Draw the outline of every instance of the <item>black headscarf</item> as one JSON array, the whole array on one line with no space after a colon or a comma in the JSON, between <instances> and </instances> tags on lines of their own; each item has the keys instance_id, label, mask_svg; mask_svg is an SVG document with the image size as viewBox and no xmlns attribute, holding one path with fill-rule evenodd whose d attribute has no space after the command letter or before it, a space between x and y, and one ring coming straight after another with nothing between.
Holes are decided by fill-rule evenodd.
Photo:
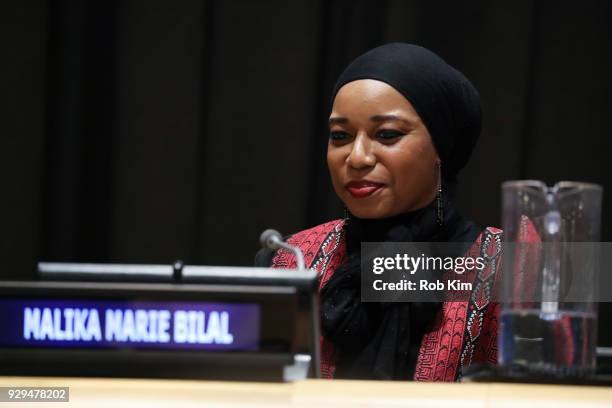
<instances>
[{"instance_id":1,"label":"black headscarf","mask_svg":"<svg viewBox=\"0 0 612 408\"><path fill-rule=\"evenodd\" d=\"M476 225L459 214L455 209L450 194L441 196L441 204L444 210L442 226L438 222L438 200L423 208L386 219L361 219L350 215L345 225L348 259L334 273L321 292L321 320L323 333L336 347L336 378L392 379L412 379L419 348L423 335L430 326L440 308L440 303L361 303L361 252L361 242L473 242L480 231ZM376 79L391 85L409 100L427 127L442 163L445 190L454 185L458 171L466 164L480 132L481 114L478 93L465 77L432 52L416 45L393 43L376 48L364 54L351 63L341 75L334 88L333 98L344 84L359 79Z\"/></svg>"}]
</instances>

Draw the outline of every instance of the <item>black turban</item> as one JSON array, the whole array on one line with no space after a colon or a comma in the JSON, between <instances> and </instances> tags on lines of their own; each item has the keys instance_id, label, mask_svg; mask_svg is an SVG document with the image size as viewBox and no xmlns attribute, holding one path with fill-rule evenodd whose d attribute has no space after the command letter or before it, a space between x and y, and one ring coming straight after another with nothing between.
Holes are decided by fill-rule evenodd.
<instances>
[{"instance_id":1,"label":"black turban","mask_svg":"<svg viewBox=\"0 0 612 408\"><path fill-rule=\"evenodd\" d=\"M387 83L401 93L412 105L428 129L437 152L442 162L443 173L446 180L453 182L458 172L466 165L480 133L482 119L479 93L465 76L431 51L416 45L401 43L391 43L373 49L355 59L342 73L335 84L332 96L332 101L341 87L349 82L361 79L373 79Z\"/></svg>"}]
</instances>

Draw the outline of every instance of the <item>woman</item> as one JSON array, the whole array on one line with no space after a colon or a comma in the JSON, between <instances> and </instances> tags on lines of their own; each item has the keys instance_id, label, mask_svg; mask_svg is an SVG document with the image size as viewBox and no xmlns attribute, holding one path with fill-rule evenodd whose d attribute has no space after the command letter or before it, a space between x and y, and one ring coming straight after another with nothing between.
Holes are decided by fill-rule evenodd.
<instances>
[{"instance_id":1,"label":"woman","mask_svg":"<svg viewBox=\"0 0 612 408\"><path fill-rule=\"evenodd\" d=\"M334 190L347 208L347 216L292 235L287 241L304 251L306 266L321 271L322 376L328 378L412 379L430 381L455 381L463 369L473 362L496 362L497 305L489 302L488 297L495 281L501 231L494 228L481 229L456 211L453 202L457 174L467 162L481 130L481 111L478 93L468 80L431 51L414 45L395 43L373 49L354 60L340 76L334 88L330 118L327 160ZM441 303L363 303L360 296L360 258L361 242L470 242L469 252L475 256L489 254L485 270L469 272L475 288L469 300ZM256 264L282 268L295 267L295 259L289 252L281 250L276 253L261 251L256 258Z\"/></svg>"}]
</instances>

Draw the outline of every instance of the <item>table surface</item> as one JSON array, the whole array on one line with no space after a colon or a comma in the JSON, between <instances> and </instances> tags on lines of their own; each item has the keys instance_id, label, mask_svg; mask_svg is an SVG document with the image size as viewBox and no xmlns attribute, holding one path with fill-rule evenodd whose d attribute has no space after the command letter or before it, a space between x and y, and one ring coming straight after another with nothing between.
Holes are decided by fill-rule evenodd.
<instances>
[{"instance_id":1,"label":"table surface","mask_svg":"<svg viewBox=\"0 0 612 408\"><path fill-rule=\"evenodd\" d=\"M565 386L551 385L485 383L426 383L328 380L307 380L290 383L259 383L180 380L29 377L0 377L0 387L53 386L70 387L70 402L0 403L0 406L65 407L141 408L171 407L409 407L477 408L482 407L535 407L540 408L583 407L612 407L612 387Z\"/></svg>"}]
</instances>

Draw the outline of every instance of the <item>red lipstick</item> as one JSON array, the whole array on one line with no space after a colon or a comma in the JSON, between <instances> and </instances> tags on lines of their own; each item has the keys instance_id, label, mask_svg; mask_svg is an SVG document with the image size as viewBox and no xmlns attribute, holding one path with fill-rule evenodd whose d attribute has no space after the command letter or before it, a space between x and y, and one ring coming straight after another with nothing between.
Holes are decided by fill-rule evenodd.
<instances>
[{"instance_id":1,"label":"red lipstick","mask_svg":"<svg viewBox=\"0 0 612 408\"><path fill-rule=\"evenodd\" d=\"M357 198L363 198L371 195L377 191L385 185L383 184L364 180L360 181L352 181L346 184L345 187L349 192L353 196Z\"/></svg>"}]
</instances>

